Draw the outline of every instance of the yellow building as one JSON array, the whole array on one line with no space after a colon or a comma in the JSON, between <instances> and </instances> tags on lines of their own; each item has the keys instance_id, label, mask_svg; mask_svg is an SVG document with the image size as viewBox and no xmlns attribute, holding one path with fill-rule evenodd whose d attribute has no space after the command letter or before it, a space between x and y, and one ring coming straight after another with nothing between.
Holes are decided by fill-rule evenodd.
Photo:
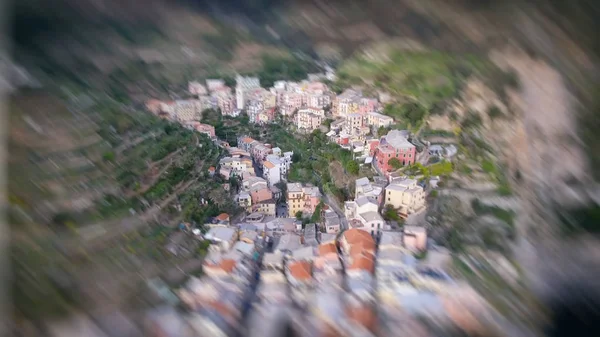
<instances>
[{"instance_id":1,"label":"yellow building","mask_svg":"<svg viewBox=\"0 0 600 337\"><path fill-rule=\"evenodd\" d=\"M287 199L288 213L288 217L295 217L296 213L300 211L303 211L304 207L304 197L303 188L300 183L287 183Z\"/></svg>"},{"instance_id":2,"label":"yellow building","mask_svg":"<svg viewBox=\"0 0 600 337\"><path fill-rule=\"evenodd\" d=\"M386 187L384 205L390 205L399 210L402 215L406 216L413 213L417 213L425 209L425 194L423 188L417 185L417 181L413 179L403 179L394 181Z\"/></svg>"}]
</instances>

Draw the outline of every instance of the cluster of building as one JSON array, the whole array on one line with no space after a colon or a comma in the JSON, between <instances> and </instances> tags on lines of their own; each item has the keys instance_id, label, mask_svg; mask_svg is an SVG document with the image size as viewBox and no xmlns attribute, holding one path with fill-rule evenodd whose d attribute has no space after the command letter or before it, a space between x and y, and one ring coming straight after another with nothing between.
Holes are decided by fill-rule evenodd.
<instances>
[{"instance_id":1,"label":"cluster of building","mask_svg":"<svg viewBox=\"0 0 600 337\"><path fill-rule=\"evenodd\" d=\"M379 177L375 177L375 181L371 182L365 177L357 179L355 185L355 195L354 200L344 202L344 208L345 216L348 220L350 227L364 230L374 235L384 230L390 229L381 215L382 210L389 205L394 208L401 217L406 218L411 215L422 213L426 208L425 192L423 186L419 185L415 179L411 179L402 176L390 175L389 180Z\"/></svg>"},{"instance_id":2,"label":"cluster of building","mask_svg":"<svg viewBox=\"0 0 600 337\"><path fill-rule=\"evenodd\" d=\"M249 213L254 213L258 212L270 216L276 216L277 199L279 199L281 192L275 185L269 186L267 182L264 178L253 176L243 178L242 182L242 186L241 190L237 196L237 201L240 207L244 208Z\"/></svg>"},{"instance_id":3,"label":"cluster of building","mask_svg":"<svg viewBox=\"0 0 600 337\"><path fill-rule=\"evenodd\" d=\"M312 186L304 186L299 183L287 183L287 201L288 217L295 217L298 212L309 216L313 214L321 200L322 195L318 187Z\"/></svg>"},{"instance_id":4,"label":"cluster of building","mask_svg":"<svg viewBox=\"0 0 600 337\"><path fill-rule=\"evenodd\" d=\"M186 309L186 313L173 314L166 318L156 320L154 335L165 336L231 336L239 333L240 323L245 315L253 294L252 290L257 281L256 277L261 253L264 246L264 233L254 226L239 226L235 227L219 224L211 227L204 237L210 244L207 255L204 259L203 266L203 274L201 278L191 277L183 287L179 289L176 293L181 303Z\"/></svg>"},{"instance_id":5,"label":"cluster of building","mask_svg":"<svg viewBox=\"0 0 600 337\"><path fill-rule=\"evenodd\" d=\"M286 218L243 223L232 225L225 221L215 221L203 238L211 243L203 263L203 276L191 278L175 293L185 311L153 311L147 318L154 336L229 336L242 334L250 336L283 336L293 330L296 336L392 336L402 332L410 335L427 336L426 330L414 317L425 317L441 323L456 320L458 304L466 301L473 302L480 299L469 286L452 279L444 272L450 261L449 252L437 247L428 247L426 231L421 227L407 226L401 231L381 231L373 236L367 231L354 228L346 230L340 235L320 233L315 223L302 226L298 221ZM429 255L423 260L416 259L415 254L429 248Z\"/></svg>"}]
</instances>

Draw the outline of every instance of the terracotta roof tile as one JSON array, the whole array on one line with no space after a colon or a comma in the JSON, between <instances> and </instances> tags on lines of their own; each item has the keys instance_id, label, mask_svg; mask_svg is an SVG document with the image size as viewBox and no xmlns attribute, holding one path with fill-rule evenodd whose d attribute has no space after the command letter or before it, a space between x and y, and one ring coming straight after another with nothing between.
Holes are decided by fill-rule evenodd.
<instances>
[{"instance_id":1,"label":"terracotta roof tile","mask_svg":"<svg viewBox=\"0 0 600 337\"><path fill-rule=\"evenodd\" d=\"M373 242L374 244L374 241L370 234L365 231L357 229L350 229L344 232L344 236L346 240L350 245L355 244L361 242Z\"/></svg>"},{"instance_id":2,"label":"terracotta roof tile","mask_svg":"<svg viewBox=\"0 0 600 337\"><path fill-rule=\"evenodd\" d=\"M307 261L298 261L296 262L292 262L288 267L290 275L296 279L297 280L308 280L312 278L311 271L311 263Z\"/></svg>"},{"instance_id":3,"label":"terracotta roof tile","mask_svg":"<svg viewBox=\"0 0 600 337\"><path fill-rule=\"evenodd\" d=\"M221 269L222 269L227 273L231 273L235 267L236 263L236 261L232 259L223 259L220 264Z\"/></svg>"},{"instance_id":4,"label":"terracotta roof tile","mask_svg":"<svg viewBox=\"0 0 600 337\"><path fill-rule=\"evenodd\" d=\"M364 254L355 256L352 258L352 262L349 268L347 269L352 270L364 270L373 273L374 271L375 264L373 255L372 255L368 253Z\"/></svg>"},{"instance_id":5,"label":"terracotta roof tile","mask_svg":"<svg viewBox=\"0 0 600 337\"><path fill-rule=\"evenodd\" d=\"M344 232L344 237L350 246L349 255L357 255L361 254L366 251L372 253L375 251L375 241L368 232L358 229L354 228L348 230Z\"/></svg>"},{"instance_id":6,"label":"terracotta roof tile","mask_svg":"<svg viewBox=\"0 0 600 337\"><path fill-rule=\"evenodd\" d=\"M350 246L349 256L359 255L365 252L374 253L375 249L375 243L373 243L366 241L362 241L364 242L357 243Z\"/></svg>"},{"instance_id":7,"label":"terracotta roof tile","mask_svg":"<svg viewBox=\"0 0 600 337\"><path fill-rule=\"evenodd\" d=\"M330 254L337 254L337 250L336 246L334 242L332 242L328 243L319 245L318 250L319 257L320 256L322 256Z\"/></svg>"},{"instance_id":8,"label":"terracotta roof tile","mask_svg":"<svg viewBox=\"0 0 600 337\"><path fill-rule=\"evenodd\" d=\"M274 164L269 161L265 161L264 164L265 167L269 169L274 168L275 166Z\"/></svg>"},{"instance_id":9,"label":"terracotta roof tile","mask_svg":"<svg viewBox=\"0 0 600 337\"><path fill-rule=\"evenodd\" d=\"M223 213L219 214L216 218L217 220L224 221L229 219L229 215L226 213Z\"/></svg>"}]
</instances>

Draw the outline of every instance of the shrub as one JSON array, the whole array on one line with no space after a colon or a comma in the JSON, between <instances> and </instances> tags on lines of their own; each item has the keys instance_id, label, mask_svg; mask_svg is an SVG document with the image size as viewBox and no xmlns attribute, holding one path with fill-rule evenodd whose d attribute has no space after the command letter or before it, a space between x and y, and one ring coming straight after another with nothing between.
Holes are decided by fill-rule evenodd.
<instances>
[{"instance_id":1,"label":"shrub","mask_svg":"<svg viewBox=\"0 0 600 337\"><path fill-rule=\"evenodd\" d=\"M430 175L436 176L447 175L452 173L453 171L453 166L451 162L447 161L443 161L438 163L430 165L429 167L429 171Z\"/></svg>"},{"instance_id":2,"label":"shrub","mask_svg":"<svg viewBox=\"0 0 600 337\"><path fill-rule=\"evenodd\" d=\"M486 173L491 174L495 174L496 172L496 167L492 161L487 159L484 159L482 163L482 168Z\"/></svg>"},{"instance_id":3,"label":"shrub","mask_svg":"<svg viewBox=\"0 0 600 337\"><path fill-rule=\"evenodd\" d=\"M388 163L392 168L397 169L398 169L402 167L402 163L396 158L391 158L388 162Z\"/></svg>"},{"instance_id":4,"label":"shrub","mask_svg":"<svg viewBox=\"0 0 600 337\"><path fill-rule=\"evenodd\" d=\"M398 216L398 211L391 205L389 204L385 206L385 208L383 214L384 219L388 221L400 221L401 219L399 215Z\"/></svg>"},{"instance_id":5,"label":"shrub","mask_svg":"<svg viewBox=\"0 0 600 337\"><path fill-rule=\"evenodd\" d=\"M353 160L352 161L348 161L348 162L346 165L346 170L349 174L356 175L358 174L360 168L357 162Z\"/></svg>"},{"instance_id":6,"label":"shrub","mask_svg":"<svg viewBox=\"0 0 600 337\"><path fill-rule=\"evenodd\" d=\"M492 106L488 111L488 114L491 119L495 119L503 116L503 114L501 110L496 106Z\"/></svg>"}]
</instances>

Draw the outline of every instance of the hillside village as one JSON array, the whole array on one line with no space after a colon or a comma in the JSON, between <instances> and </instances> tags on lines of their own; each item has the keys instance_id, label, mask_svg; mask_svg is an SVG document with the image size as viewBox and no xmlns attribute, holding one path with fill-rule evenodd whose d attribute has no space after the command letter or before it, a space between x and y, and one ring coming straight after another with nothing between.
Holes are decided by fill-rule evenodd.
<instances>
[{"instance_id":1,"label":"hillside village","mask_svg":"<svg viewBox=\"0 0 600 337\"><path fill-rule=\"evenodd\" d=\"M276 82L272 88L261 88L259 78L237 76L235 89L227 87L222 79L189 82L190 99L166 102L151 99L145 106L151 113L207 135L226 153L208 173L228 181L222 187L231 189L234 200L246 213L235 219L225 212L203 226L204 233L198 229L189 229L198 239L209 243L208 252L204 259L202 276L192 278L175 293L188 314L179 313L170 308L157 309L151 315L154 326L168 336L237 336L244 331L251 336L280 335L282 322L287 322L303 335L390 336L402 332L412 336L427 336L417 317L425 316L437 324L467 320L487 304L470 286L449 276L450 252L429 238L425 224L428 194L435 193L441 177L426 175L409 176L398 169L448 163L458 152L454 145L413 143L411 131L394 129L395 119L384 114L380 98L365 96L359 88L349 88L337 96L324 82L336 76L330 68L325 74L312 74L302 82ZM237 135L236 147L217 137L214 126L200 122L207 110L217 111L223 116L238 118L247 115L249 123L261 125L283 124L296 133L325 132L328 141L350 151L354 160L362 167L372 170L373 174L356 179L353 196L341 203L329 198L323 188L304 181L289 181L288 175L295 162L294 148L281 148L275 143L267 143L244 134Z\"/></svg>"}]
</instances>

